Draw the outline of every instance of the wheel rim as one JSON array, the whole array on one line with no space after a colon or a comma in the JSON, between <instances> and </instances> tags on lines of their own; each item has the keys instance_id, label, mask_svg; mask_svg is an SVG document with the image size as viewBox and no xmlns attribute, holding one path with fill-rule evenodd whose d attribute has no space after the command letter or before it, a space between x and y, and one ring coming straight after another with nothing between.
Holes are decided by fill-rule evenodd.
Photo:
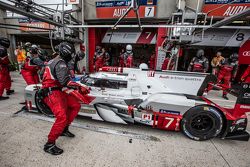
<instances>
[{"instance_id":1,"label":"wheel rim","mask_svg":"<svg viewBox=\"0 0 250 167\"><path fill-rule=\"evenodd\" d=\"M207 114L201 114L193 116L191 120L190 121L190 126L192 129L193 130L199 133L206 133L213 129L214 125L214 120L212 116Z\"/></svg>"}]
</instances>

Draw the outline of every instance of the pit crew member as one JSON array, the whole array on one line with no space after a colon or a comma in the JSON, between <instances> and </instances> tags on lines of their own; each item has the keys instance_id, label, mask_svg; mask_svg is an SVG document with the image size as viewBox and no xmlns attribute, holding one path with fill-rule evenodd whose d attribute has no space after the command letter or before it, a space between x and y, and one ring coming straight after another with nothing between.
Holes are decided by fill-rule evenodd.
<instances>
[{"instance_id":1,"label":"pit crew member","mask_svg":"<svg viewBox=\"0 0 250 167\"><path fill-rule=\"evenodd\" d=\"M213 58L211 62L212 70L212 74L216 75L217 76L219 68L221 61L225 58L223 57L221 52L217 52L215 57Z\"/></svg>"},{"instance_id":2,"label":"pit crew member","mask_svg":"<svg viewBox=\"0 0 250 167\"><path fill-rule=\"evenodd\" d=\"M29 51L30 52L30 56L27 56L24 65L22 66L21 73L22 75L28 86L29 85L33 84L37 84L39 83L39 79L38 72L40 68L44 66L44 61L43 61L39 58L38 51L38 47L36 45L32 45Z\"/></svg>"},{"instance_id":3,"label":"pit crew member","mask_svg":"<svg viewBox=\"0 0 250 167\"><path fill-rule=\"evenodd\" d=\"M56 118L55 123L54 123L48 136L48 140L44 147L44 151L53 155L58 155L63 153L63 150L56 146L56 141L59 136L66 136L71 138L76 136L69 131L69 126L76 116L77 116L80 109L80 104L77 99L73 95L69 95L62 91L62 87L78 88L83 94L89 93L87 89L74 82L71 81L70 73L67 64L72 58L72 55L75 51L74 46L66 42L62 42L59 46L59 55L50 61L48 63L45 69L45 72L43 78L42 84L42 88L44 96L44 101L47 106L51 109L54 114Z\"/></svg>"},{"instance_id":4,"label":"pit crew member","mask_svg":"<svg viewBox=\"0 0 250 167\"><path fill-rule=\"evenodd\" d=\"M218 72L218 79L217 84L219 84L224 85L222 86L228 89L231 88L231 80L235 80L234 79L236 75L238 64L237 59L239 54L235 53L231 55L230 58L223 59L221 62L221 65ZM228 100L227 93L226 91L223 91L223 95L222 97L227 100Z\"/></svg>"},{"instance_id":5,"label":"pit crew member","mask_svg":"<svg viewBox=\"0 0 250 167\"><path fill-rule=\"evenodd\" d=\"M124 54L122 55L125 63L125 67L130 68L134 67L133 66L133 56L132 45L127 45L126 48L126 50Z\"/></svg>"},{"instance_id":6,"label":"pit crew member","mask_svg":"<svg viewBox=\"0 0 250 167\"><path fill-rule=\"evenodd\" d=\"M96 46L96 51L94 56L95 64L95 71L99 71L99 69L103 67L104 61L104 53L102 52L102 48L100 46Z\"/></svg>"},{"instance_id":7,"label":"pit crew member","mask_svg":"<svg viewBox=\"0 0 250 167\"><path fill-rule=\"evenodd\" d=\"M204 50L200 49L199 51L198 49L196 56L192 59L188 68L188 71L191 72L200 72L204 73L208 71L209 65L208 59L204 56Z\"/></svg>"},{"instance_id":8,"label":"pit crew member","mask_svg":"<svg viewBox=\"0 0 250 167\"><path fill-rule=\"evenodd\" d=\"M6 90L6 94L9 95L14 93L14 90L11 90L11 78L10 73L8 67L8 66L10 63L8 56L7 49L10 45L10 41L6 38L1 37L0 40L0 100L5 100L9 98L10 97L6 97L2 96L4 92L4 90Z\"/></svg>"},{"instance_id":9,"label":"pit crew member","mask_svg":"<svg viewBox=\"0 0 250 167\"><path fill-rule=\"evenodd\" d=\"M150 57L149 64L149 66L150 70L154 70L155 68L155 60L156 56L154 51Z\"/></svg>"}]
</instances>

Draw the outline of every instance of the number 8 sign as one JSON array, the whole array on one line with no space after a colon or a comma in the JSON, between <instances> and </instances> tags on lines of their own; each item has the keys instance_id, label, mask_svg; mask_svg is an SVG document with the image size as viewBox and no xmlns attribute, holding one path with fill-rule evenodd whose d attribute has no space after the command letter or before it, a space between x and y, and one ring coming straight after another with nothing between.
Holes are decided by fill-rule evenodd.
<instances>
[{"instance_id":1,"label":"number 8 sign","mask_svg":"<svg viewBox=\"0 0 250 167\"><path fill-rule=\"evenodd\" d=\"M148 6L150 7L145 7L145 17L154 17L155 13L155 7L153 6Z\"/></svg>"}]
</instances>

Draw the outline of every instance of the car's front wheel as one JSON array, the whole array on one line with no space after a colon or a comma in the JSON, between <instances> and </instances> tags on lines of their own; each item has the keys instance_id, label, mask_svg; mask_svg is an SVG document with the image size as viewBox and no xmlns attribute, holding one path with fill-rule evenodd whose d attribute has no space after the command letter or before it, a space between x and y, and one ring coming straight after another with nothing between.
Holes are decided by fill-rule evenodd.
<instances>
[{"instance_id":1,"label":"car's front wheel","mask_svg":"<svg viewBox=\"0 0 250 167\"><path fill-rule=\"evenodd\" d=\"M219 111L215 108L210 106L203 105L201 106L197 106L192 108L185 113L181 122L181 127L184 134L190 138L194 140L202 141L203 140L207 140L215 137L221 132L223 124L223 118Z\"/></svg>"},{"instance_id":2,"label":"car's front wheel","mask_svg":"<svg viewBox=\"0 0 250 167\"><path fill-rule=\"evenodd\" d=\"M49 117L54 117L54 114L53 113L48 106L44 103L43 98L40 91L41 91L40 89L36 92L35 96L35 100L36 106L39 112Z\"/></svg>"}]
</instances>

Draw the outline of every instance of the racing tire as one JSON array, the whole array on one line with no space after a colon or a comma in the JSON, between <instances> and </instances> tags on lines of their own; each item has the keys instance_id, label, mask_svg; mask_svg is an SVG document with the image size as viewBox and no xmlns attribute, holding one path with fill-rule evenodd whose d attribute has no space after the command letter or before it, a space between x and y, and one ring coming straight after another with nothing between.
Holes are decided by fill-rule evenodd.
<instances>
[{"instance_id":1,"label":"racing tire","mask_svg":"<svg viewBox=\"0 0 250 167\"><path fill-rule=\"evenodd\" d=\"M54 115L50 108L44 103L43 98L40 97L42 96L38 93L40 93L39 90L38 90L35 95L35 101L36 107L40 113L41 113L49 117L54 117Z\"/></svg>"},{"instance_id":2,"label":"racing tire","mask_svg":"<svg viewBox=\"0 0 250 167\"><path fill-rule=\"evenodd\" d=\"M194 140L201 141L208 140L215 137L219 134L221 133L223 125L223 118L219 111L215 108L210 106L204 105L200 106L197 106L192 108L185 113L181 122L181 124L182 132L188 137Z\"/></svg>"}]
</instances>

